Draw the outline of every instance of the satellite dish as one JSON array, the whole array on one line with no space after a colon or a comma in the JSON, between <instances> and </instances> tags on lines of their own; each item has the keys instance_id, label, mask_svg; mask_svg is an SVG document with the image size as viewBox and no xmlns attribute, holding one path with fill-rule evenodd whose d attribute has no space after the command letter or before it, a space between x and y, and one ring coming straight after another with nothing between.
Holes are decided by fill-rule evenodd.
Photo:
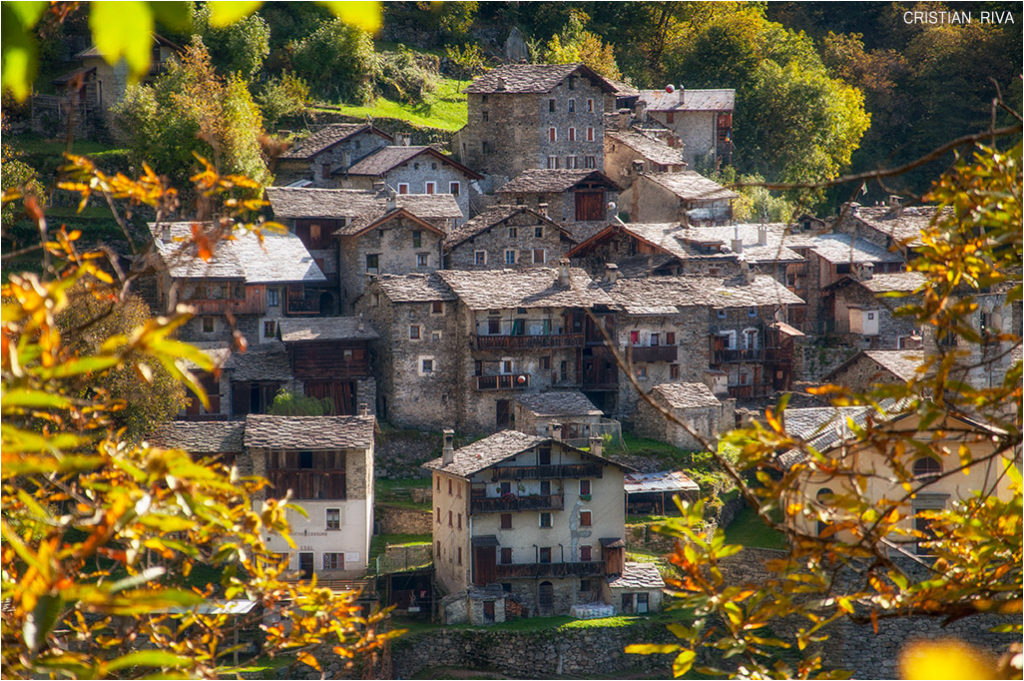
<instances>
[{"instance_id":1,"label":"satellite dish","mask_svg":"<svg viewBox=\"0 0 1024 681\"><path fill-rule=\"evenodd\" d=\"M674 85L670 84L669 84L665 86L665 91L670 94L674 92L676 90L675 89Z\"/></svg>"}]
</instances>

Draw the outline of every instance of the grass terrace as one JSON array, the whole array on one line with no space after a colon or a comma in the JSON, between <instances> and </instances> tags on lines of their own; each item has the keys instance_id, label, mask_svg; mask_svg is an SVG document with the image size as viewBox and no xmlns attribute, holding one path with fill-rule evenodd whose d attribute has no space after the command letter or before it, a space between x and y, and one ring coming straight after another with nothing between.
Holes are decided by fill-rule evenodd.
<instances>
[{"instance_id":1,"label":"grass terrace","mask_svg":"<svg viewBox=\"0 0 1024 681\"><path fill-rule=\"evenodd\" d=\"M464 126L467 121L467 96L460 91L468 85L469 81L439 77L437 87L433 92L426 94L421 103L415 104L406 104L380 97L368 106L355 106L322 104L312 107L312 110L332 113L359 118L386 118L402 120L418 127L439 129L453 132Z\"/></svg>"}]
</instances>

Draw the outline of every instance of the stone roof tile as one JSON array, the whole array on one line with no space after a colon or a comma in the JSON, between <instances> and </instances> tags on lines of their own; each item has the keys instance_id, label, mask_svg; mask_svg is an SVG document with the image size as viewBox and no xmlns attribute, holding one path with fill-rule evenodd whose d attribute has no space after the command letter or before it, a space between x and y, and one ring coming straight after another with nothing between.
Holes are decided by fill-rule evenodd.
<instances>
[{"instance_id":1,"label":"stone roof tile","mask_svg":"<svg viewBox=\"0 0 1024 681\"><path fill-rule=\"evenodd\" d=\"M646 160L663 165L683 164L682 149L674 148L661 141L638 132L628 131L610 131L605 133L605 139L610 139L625 145L642 155Z\"/></svg>"},{"instance_id":2,"label":"stone roof tile","mask_svg":"<svg viewBox=\"0 0 1024 681\"><path fill-rule=\"evenodd\" d=\"M556 390L517 396L516 401L525 408L539 416L560 416L564 415L579 416L599 416L603 413L581 392L577 390Z\"/></svg>"},{"instance_id":3,"label":"stone roof tile","mask_svg":"<svg viewBox=\"0 0 1024 681\"><path fill-rule=\"evenodd\" d=\"M496 193L562 193L585 181L598 181L604 184L613 191L619 191L620 187L603 173L599 171L590 169L531 169L524 171L498 189Z\"/></svg>"},{"instance_id":4,"label":"stone roof tile","mask_svg":"<svg viewBox=\"0 0 1024 681\"><path fill-rule=\"evenodd\" d=\"M404 275L380 275L374 282L393 303L431 302L436 301L453 301L457 299L455 295L444 281L435 273L426 274L415 273Z\"/></svg>"},{"instance_id":5,"label":"stone roof tile","mask_svg":"<svg viewBox=\"0 0 1024 681\"><path fill-rule=\"evenodd\" d=\"M438 273L459 299L471 309L493 309L551 307L589 307L602 304L612 304L612 299L580 268L570 268L570 286L562 286L559 282L559 269L545 267L536 267L519 270L495 270L475 271L443 270Z\"/></svg>"},{"instance_id":6,"label":"stone roof tile","mask_svg":"<svg viewBox=\"0 0 1024 681\"><path fill-rule=\"evenodd\" d=\"M679 198L689 201L701 201L726 200L738 198L738 194L707 178L694 171L685 170L677 172L655 173L643 173L641 177L647 178L668 190Z\"/></svg>"},{"instance_id":7,"label":"stone roof tile","mask_svg":"<svg viewBox=\"0 0 1024 681\"><path fill-rule=\"evenodd\" d=\"M539 224L550 226L557 229L570 239L572 238L570 232L564 227L526 206L496 205L488 208L451 232L445 239L445 250L450 249L467 240L485 232L519 214L528 214Z\"/></svg>"},{"instance_id":8,"label":"stone roof tile","mask_svg":"<svg viewBox=\"0 0 1024 681\"><path fill-rule=\"evenodd\" d=\"M742 276L727 278L687 275L677 276L658 276L646 278L620 278L613 284L603 282L599 283L625 311L631 314L670 314L681 308L695 306L705 306L715 308L751 307L775 305L797 305L805 302L769 275L756 275L749 284Z\"/></svg>"},{"instance_id":9,"label":"stone roof tile","mask_svg":"<svg viewBox=\"0 0 1024 681\"><path fill-rule=\"evenodd\" d=\"M315 318L295 318L278 320L281 339L284 343L316 341L367 341L379 339L379 335L369 323L358 317L319 317Z\"/></svg>"},{"instance_id":10,"label":"stone roof tile","mask_svg":"<svg viewBox=\"0 0 1024 681\"><path fill-rule=\"evenodd\" d=\"M735 103L735 91L731 89L709 89L697 90L681 88L669 94L664 90L641 90L639 101L643 102L649 111L694 111L705 110L712 111L733 110Z\"/></svg>"},{"instance_id":11,"label":"stone roof tile","mask_svg":"<svg viewBox=\"0 0 1024 681\"><path fill-rule=\"evenodd\" d=\"M235 421L171 421L159 425L147 439L150 444L156 447L181 449L195 455L208 455L226 453L240 453L243 449L243 434L246 421L239 420Z\"/></svg>"},{"instance_id":12,"label":"stone roof tile","mask_svg":"<svg viewBox=\"0 0 1024 681\"><path fill-rule=\"evenodd\" d=\"M248 448L261 448L281 450L305 450L370 449L373 445L376 419L372 416L282 416L249 414L245 422L244 445Z\"/></svg>"},{"instance_id":13,"label":"stone roof tile","mask_svg":"<svg viewBox=\"0 0 1024 681\"><path fill-rule=\"evenodd\" d=\"M470 93L501 94L547 93L570 75L578 72L596 83L607 92L614 92L618 89L611 83L584 65L580 64L510 64L493 69L475 79L463 92Z\"/></svg>"},{"instance_id":14,"label":"stone roof tile","mask_svg":"<svg viewBox=\"0 0 1024 681\"><path fill-rule=\"evenodd\" d=\"M370 130L391 141L391 137L365 123L341 123L326 126L299 141L281 155L281 159L307 160L331 146L365 130Z\"/></svg>"},{"instance_id":15,"label":"stone roof tile","mask_svg":"<svg viewBox=\"0 0 1024 681\"><path fill-rule=\"evenodd\" d=\"M655 563L625 562L623 572L616 578L608 582L609 588L622 589L661 589L666 586Z\"/></svg>"},{"instance_id":16,"label":"stone roof tile","mask_svg":"<svg viewBox=\"0 0 1024 681\"><path fill-rule=\"evenodd\" d=\"M663 399L668 406L674 409L682 409L708 407L720 407L721 403L704 383L663 383L653 387L651 391L654 395Z\"/></svg>"}]
</instances>

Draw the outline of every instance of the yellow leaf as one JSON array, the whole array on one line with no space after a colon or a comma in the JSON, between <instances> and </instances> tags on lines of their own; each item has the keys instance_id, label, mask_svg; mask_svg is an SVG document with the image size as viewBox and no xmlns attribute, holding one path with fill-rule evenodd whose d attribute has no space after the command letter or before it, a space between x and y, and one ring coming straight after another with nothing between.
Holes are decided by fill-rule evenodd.
<instances>
[{"instance_id":1,"label":"yellow leaf","mask_svg":"<svg viewBox=\"0 0 1024 681\"><path fill-rule=\"evenodd\" d=\"M900 676L905 679L978 679L995 678L996 671L992 662L982 651L954 639L941 639L933 641L919 641L908 646L901 652L899 662Z\"/></svg>"},{"instance_id":2,"label":"yellow leaf","mask_svg":"<svg viewBox=\"0 0 1024 681\"><path fill-rule=\"evenodd\" d=\"M152 46L153 16L147 3L134 0L119 2L102 0L90 3L89 22L95 45L106 61L112 65L123 58L129 67L134 78L144 75L149 69Z\"/></svg>"},{"instance_id":3,"label":"yellow leaf","mask_svg":"<svg viewBox=\"0 0 1024 681\"><path fill-rule=\"evenodd\" d=\"M381 27L381 3L373 1L355 1L321 0L318 4L326 7L336 16L346 23L362 29L370 33L376 33Z\"/></svg>"},{"instance_id":4,"label":"yellow leaf","mask_svg":"<svg viewBox=\"0 0 1024 681\"><path fill-rule=\"evenodd\" d=\"M322 670L321 669L320 665L316 658L312 654L308 652L301 652L297 657L298 661L302 662L312 667L318 671Z\"/></svg>"},{"instance_id":5,"label":"yellow leaf","mask_svg":"<svg viewBox=\"0 0 1024 681\"><path fill-rule=\"evenodd\" d=\"M219 28L227 26L236 22L244 18L253 12L261 6L263 2L257 1L231 1L213 0L208 3L210 10L210 17L209 22L212 27Z\"/></svg>"}]
</instances>

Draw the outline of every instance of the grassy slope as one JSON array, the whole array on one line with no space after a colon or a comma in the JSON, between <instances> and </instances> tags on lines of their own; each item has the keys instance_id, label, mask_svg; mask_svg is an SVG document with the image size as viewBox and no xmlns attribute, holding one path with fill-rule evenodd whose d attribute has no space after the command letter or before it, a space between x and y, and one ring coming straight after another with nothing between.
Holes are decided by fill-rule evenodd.
<instances>
[{"instance_id":1,"label":"grassy slope","mask_svg":"<svg viewBox=\"0 0 1024 681\"><path fill-rule=\"evenodd\" d=\"M357 117L388 118L404 120L418 127L436 128L453 132L465 125L467 118L466 96L461 91L469 82L440 77L435 91L426 95L423 102L419 104L405 104L380 97L368 106L344 106L322 105L313 109Z\"/></svg>"}]
</instances>

